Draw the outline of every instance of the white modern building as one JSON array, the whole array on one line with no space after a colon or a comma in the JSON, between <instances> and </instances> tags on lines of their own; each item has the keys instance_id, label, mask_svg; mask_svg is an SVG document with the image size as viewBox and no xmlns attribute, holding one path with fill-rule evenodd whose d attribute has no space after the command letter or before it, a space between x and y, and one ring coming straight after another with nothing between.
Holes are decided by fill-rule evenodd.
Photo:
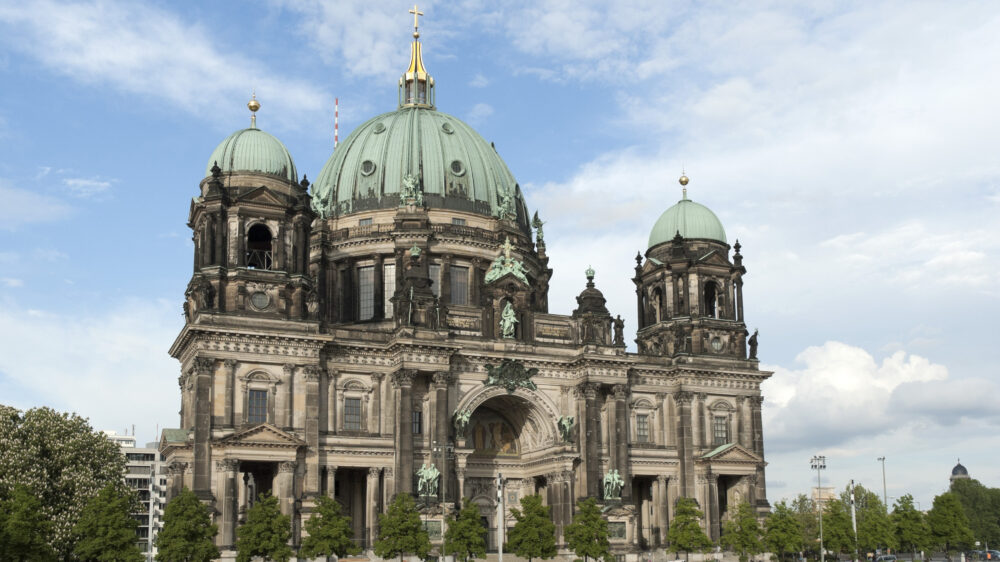
<instances>
[{"instance_id":1,"label":"white modern building","mask_svg":"<svg viewBox=\"0 0 1000 562\"><path fill-rule=\"evenodd\" d=\"M118 444L126 458L125 482L137 492L141 510L132 515L139 523L137 528L138 546L149 561L153 560L156 553L154 542L157 533L162 527L162 519L166 501L166 477L163 468L162 457L156 447L158 443L149 443L144 447L138 448L134 435L120 435L114 431L105 430L104 432L108 439Z\"/></svg>"}]
</instances>

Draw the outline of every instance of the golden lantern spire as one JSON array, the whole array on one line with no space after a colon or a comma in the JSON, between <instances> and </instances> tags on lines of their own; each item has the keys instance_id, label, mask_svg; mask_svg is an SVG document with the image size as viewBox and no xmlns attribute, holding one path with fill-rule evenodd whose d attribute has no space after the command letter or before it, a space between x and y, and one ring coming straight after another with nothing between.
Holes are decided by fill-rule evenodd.
<instances>
[{"instance_id":1,"label":"golden lantern spire","mask_svg":"<svg viewBox=\"0 0 1000 562\"><path fill-rule=\"evenodd\" d=\"M682 188L682 197L685 201L687 198L687 191L686 187L689 182L689 178L687 177L682 166L682 174L678 180Z\"/></svg>"},{"instance_id":2,"label":"golden lantern spire","mask_svg":"<svg viewBox=\"0 0 1000 562\"><path fill-rule=\"evenodd\" d=\"M434 108L434 80L427 72L422 59L422 48L419 38L419 17L424 15L415 4L409 12L414 18L413 41L411 45L411 59L408 67L399 82L399 107L421 107Z\"/></svg>"},{"instance_id":3,"label":"golden lantern spire","mask_svg":"<svg viewBox=\"0 0 1000 562\"><path fill-rule=\"evenodd\" d=\"M251 111L251 124L250 128L256 129L256 112L260 109L260 104L257 100L255 94L255 88L252 92L251 100L247 104L248 109Z\"/></svg>"}]
</instances>

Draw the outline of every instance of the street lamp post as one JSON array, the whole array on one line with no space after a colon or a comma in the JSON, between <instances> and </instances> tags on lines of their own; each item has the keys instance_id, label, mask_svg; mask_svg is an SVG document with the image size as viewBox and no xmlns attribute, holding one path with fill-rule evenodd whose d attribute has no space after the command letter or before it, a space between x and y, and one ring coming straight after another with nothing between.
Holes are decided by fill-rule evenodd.
<instances>
[{"instance_id":1,"label":"street lamp post","mask_svg":"<svg viewBox=\"0 0 1000 562\"><path fill-rule=\"evenodd\" d=\"M888 513L888 507L886 491L886 483L885 464L886 456L877 457L877 461L880 461L882 466L883 491L883 497L885 505L886 513Z\"/></svg>"},{"instance_id":2,"label":"street lamp post","mask_svg":"<svg viewBox=\"0 0 1000 562\"><path fill-rule=\"evenodd\" d=\"M817 502L819 509L820 552L821 562L825 562L825 551L823 541L823 511L821 498L822 494L821 483L821 471L826 468L826 456L814 456L811 460L811 469L817 470Z\"/></svg>"}]
</instances>

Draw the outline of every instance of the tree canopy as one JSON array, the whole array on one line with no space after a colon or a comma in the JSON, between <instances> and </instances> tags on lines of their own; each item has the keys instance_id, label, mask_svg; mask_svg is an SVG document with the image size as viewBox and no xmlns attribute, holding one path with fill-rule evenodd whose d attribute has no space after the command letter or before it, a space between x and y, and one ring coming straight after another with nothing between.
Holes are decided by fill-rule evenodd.
<instances>
[{"instance_id":1,"label":"tree canopy","mask_svg":"<svg viewBox=\"0 0 1000 562\"><path fill-rule=\"evenodd\" d=\"M804 494L799 494L792 502L790 508L799 526L802 538L802 549L806 552L810 553L815 552L818 558L819 546L819 521L818 512L813 501L809 497Z\"/></svg>"},{"instance_id":2,"label":"tree canopy","mask_svg":"<svg viewBox=\"0 0 1000 562\"><path fill-rule=\"evenodd\" d=\"M74 549L75 541L73 530L88 502L110 483L122 483L125 460L118 445L110 441L102 434L94 432L87 420L74 414L59 413L49 408L35 408L22 412L12 407L0 405L0 486L0 498L10 498L17 486L24 486L38 501L38 510L51 525L44 526L44 540L61 559L70 557Z\"/></svg>"},{"instance_id":3,"label":"tree canopy","mask_svg":"<svg viewBox=\"0 0 1000 562\"><path fill-rule=\"evenodd\" d=\"M273 560L279 562L287 562L294 553L288 543L291 537L291 526L289 516L281 514L278 503L278 499L269 494L257 500L251 508L247 511L246 522L237 529L237 554L236 561L241 562L249 562L255 556L259 556L267 560Z\"/></svg>"},{"instance_id":4,"label":"tree canopy","mask_svg":"<svg viewBox=\"0 0 1000 562\"><path fill-rule=\"evenodd\" d=\"M935 496L932 509L927 513L927 520L930 530L931 543L941 548L947 553L971 546L974 540L968 521L958 497L951 492Z\"/></svg>"},{"instance_id":5,"label":"tree canopy","mask_svg":"<svg viewBox=\"0 0 1000 562\"><path fill-rule=\"evenodd\" d=\"M855 538L849 509L849 505L838 499L833 499L825 502L823 517L823 545L828 550L844 554L853 553L855 549Z\"/></svg>"},{"instance_id":6,"label":"tree canopy","mask_svg":"<svg viewBox=\"0 0 1000 562\"><path fill-rule=\"evenodd\" d=\"M855 485L854 490L855 511L857 522L857 541L858 547L862 553L874 552L878 549L890 548L895 549L897 545L894 530L885 506L878 494L859 485ZM850 487L841 496L850 516Z\"/></svg>"},{"instance_id":7,"label":"tree canopy","mask_svg":"<svg viewBox=\"0 0 1000 562\"><path fill-rule=\"evenodd\" d=\"M90 499L84 508L73 531L77 539L74 546L74 555L81 560L99 562L142 562L144 558L137 544L138 540L136 533L137 522L131 515L135 510L137 503L134 492L124 488L120 483L106 485L95 497Z\"/></svg>"},{"instance_id":8,"label":"tree canopy","mask_svg":"<svg viewBox=\"0 0 1000 562\"><path fill-rule=\"evenodd\" d=\"M742 502L737 506L735 514L724 525L721 540L722 545L738 553L741 562L746 562L750 556L761 553L761 530L754 512L748 502Z\"/></svg>"},{"instance_id":9,"label":"tree canopy","mask_svg":"<svg viewBox=\"0 0 1000 562\"><path fill-rule=\"evenodd\" d=\"M0 498L0 560L40 561L53 559L56 555L46 540L50 533L51 523L41 511L42 504L36 496L30 493L24 485L16 485L8 497Z\"/></svg>"},{"instance_id":10,"label":"tree canopy","mask_svg":"<svg viewBox=\"0 0 1000 562\"><path fill-rule=\"evenodd\" d=\"M975 479L957 479L951 482L950 491L958 498L969 521L969 526L976 539L991 545L1000 544L1000 488L988 488Z\"/></svg>"},{"instance_id":11,"label":"tree canopy","mask_svg":"<svg viewBox=\"0 0 1000 562\"><path fill-rule=\"evenodd\" d=\"M481 523L478 506L472 504L470 499L465 498L457 518L449 517L447 524L447 529L444 536L443 555L455 555L457 559L466 560L486 557L486 542L485 538L486 530Z\"/></svg>"},{"instance_id":12,"label":"tree canopy","mask_svg":"<svg viewBox=\"0 0 1000 562\"><path fill-rule=\"evenodd\" d=\"M702 529L700 524L703 514L698 508L694 500L690 498L680 497L677 502L673 518L670 523L667 538L670 552L703 552L712 546L712 542Z\"/></svg>"},{"instance_id":13,"label":"tree canopy","mask_svg":"<svg viewBox=\"0 0 1000 562\"><path fill-rule=\"evenodd\" d=\"M319 496L316 500L315 510L304 526L308 535L303 541L301 548L301 554L310 558L335 555L341 557L360 553L361 549L353 540L353 531L350 517L342 514L342 508L339 502L327 496Z\"/></svg>"},{"instance_id":14,"label":"tree canopy","mask_svg":"<svg viewBox=\"0 0 1000 562\"><path fill-rule=\"evenodd\" d=\"M156 539L157 552L156 560L163 562L205 562L219 558L220 552L213 541L218 532L218 526L211 523L208 508L202 504L191 490L185 488L167 503L163 518L163 527L159 532Z\"/></svg>"},{"instance_id":15,"label":"tree canopy","mask_svg":"<svg viewBox=\"0 0 1000 562\"><path fill-rule=\"evenodd\" d=\"M431 547L428 535L422 524L413 499L409 494L399 493L394 498L387 512L379 516L379 528L378 537L374 545L375 554L384 559L400 557L404 554L412 554L422 559L426 557Z\"/></svg>"},{"instance_id":16,"label":"tree canopy","mask_svg":"<svg viewBox=\"0 0 1000 562\"><path fill-rule=\"evenodd\" d=\"M577 504L577 511L574 516L572 523L565 527L565 537L567 545L574 553L586 562L590 559L603 560L610 562L614 560L610 550L610 546L607 521L602 517L601 511L594 498L588 497Z\"/></svg>"},{"instance_id":17,"label":"tree canopy","mask_svg":"<svg viewBox=\"0 0 1000 562\"><path fill-rule=\"evenodd\" d=\"M914 507L912 495L906 494L897 500L890 518L893 524L896 541L900 549L911 552L911 560L915 559L917 551L922 550L928 546L930 541L930 531L923 514Z\"/></svg>"},{"instance_id":18,"label":"tree canopy","mask_svg":"<svg viewBox=\"0 0 1000 562\"><path fill-rule=\"evenodd\" d=\"M540 495L535 494L522 497L520 502L521 508L511 508L511 512L516 521L507 538L505 549L517 555L530 561L535 558L545 559L552 558L558 553L555 542L555 527L549 516L549 508L542 505L542 500Z\"/></svg>"},{"instance_id":19,"label":"tree canopy","mask_svg":"<svg viewBox=\"0 0 1000 562\"><path fill-rule=\"evenodd\" d=\"M780 501L775 504L774 508L765 521L764 528L764 545L772 552L778 555L779 560L784 560L787 554L803 550L803 539L801 525L795 514L785 501Z\"/></svg>"}]
</instances>

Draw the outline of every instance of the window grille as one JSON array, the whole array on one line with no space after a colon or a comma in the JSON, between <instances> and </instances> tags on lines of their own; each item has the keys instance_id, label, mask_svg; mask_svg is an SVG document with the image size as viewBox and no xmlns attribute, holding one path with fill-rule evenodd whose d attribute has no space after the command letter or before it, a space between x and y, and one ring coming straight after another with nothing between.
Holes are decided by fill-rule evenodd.
<instances>
[{"instance_id":1,"label":"window grille","mask_svg":"<svg viewBox=\"0 0 1000 562\"><path fill-rule=\"evenodd\" d=\"M391 300L394 295L396 288L396 268L395 264L385 264L383 274L384 313L386 318L392 318L394 311L393 304Z\"/></svg>"},{"instance_id":2,"label":"window grille","mask_svg":"<svg viewBox=\"0 0 1000 562\"><path fill-rule=\"evenodd\" d=\"M374 266L366 266L358 268L359 296L359 314L358 319L362 321L367 320L371 320L374 316Z\"/></svg>"},{"instance_id":3,"label":"window grille","mask_svg":"<svg viewBox=\"0 0 1000 562\"><path fill-rule=\"evenodd\" d=\"M452 224L455 225L462 226L466 226L466 219L460 218L452 218Z\"/></svg>"},{"instance_id":4,"label":"window grille","mask_svg":"<svg viewBox=\"0 0 1000 562\"><path fill-rule=\"evenodd\" d=\"M645 443L649 441L649 424L648 415L644 414L640 414L636 416L637 422L637 438L638 442Z\"/></svg>"},{"instance_id":5,"label":"window grille","mask_svg":"<svg viewBox=\"0 0 1000 562\"><path fill-rule=\"evenodd\" d=\"M361 398L345 398L344 419L344 429L350 431L361 431Z\"/></svg>"},{"instance_id":6,"label":"window grille","mask_svg":"<svg viewBox=\"0 0 1000 562\"><path fill-rule=\"evenodd\" d=\"M418 410L412 410L412 434L422 434L422 411Z\"/></svg>"},{"instance_id":7,"label":"window grille","mask_svg":"<svg viewBox=\"0 0 1000 562\"><path fill-rule=\"evenodd\" d=\"M247 419L248 423L253 424L263 423L267 421L267 391L263 390L249 390L248 403L248 414Z\"/></svg>"},{"instance_id":8,"label":"window grille","mask_svg":"<svg viewBox=\"0 0 1000 562\"><path fill-rule=\"evenodd\" d=\"M715 446L723 445L729 442L729 429L728 418L725 416L715 416L713 422L713 434L714 438L713 442Z\"/></svg>"},{"instance_id":9,"label":"window grille","mask_svg":"<svg viewBox=\"0 0 1000 562\"><path fill-rule=\"evenodd\" d=\"M359 219L359 226L371 226L373 222L373 218L361 218L363 219Z\"/></svg>"},{"instance_id":10,"label":"window grille","mask_svg":"<svg viewBox=\"0 0 1000 562\"><path fill-rule=\"evenodd\" d=\"M469 274L469 268L462 266L450 266L450 277L451 291L450 304L463 306L468 305L469 295L469 284L468 280Z\"/></svg>"}]
</instances>

